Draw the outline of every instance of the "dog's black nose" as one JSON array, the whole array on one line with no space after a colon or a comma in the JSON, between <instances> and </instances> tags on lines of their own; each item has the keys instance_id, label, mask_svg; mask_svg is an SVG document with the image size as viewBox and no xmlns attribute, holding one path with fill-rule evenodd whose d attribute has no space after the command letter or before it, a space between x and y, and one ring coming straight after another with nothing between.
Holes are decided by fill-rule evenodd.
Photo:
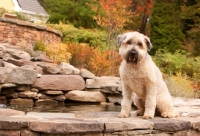
<instances>
[{"instance_id":1,"label":"dog's black nose","mask_svg":"<svg viewBox=\"0 0 200 136\"><path fill-rule=\"evenodd\" d=\"M134 50L132 50L129 52L133 55L136 55L138 53Z\"/></svg>"}]
</instances>

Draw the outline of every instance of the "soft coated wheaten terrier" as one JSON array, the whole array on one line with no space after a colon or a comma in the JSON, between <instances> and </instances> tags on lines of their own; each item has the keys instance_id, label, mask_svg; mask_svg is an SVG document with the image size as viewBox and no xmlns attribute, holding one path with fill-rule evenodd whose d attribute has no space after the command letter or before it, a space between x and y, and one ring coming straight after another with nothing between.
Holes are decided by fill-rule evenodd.
<instances>
[{"instance_id":1,"label":"soft coated wheaten terrier","mask_svg":"<svg viewBox=\"0 0 200 136\"><path fill-rule=\"evenodd\" d=\"M153 118L155 114L155 110L159 112L162 117L166 117L173 118L178 116L178 112L176 112L173 106L172 102L172 98L164 81L163 80L162 75L159 69L152 60L151 56L146 52L151 49L152 45L149 38L138 32L129 32L122 35L118 35L119 53L123 59L120 68L120 76L122 81L123 99L121 104L122 108L119 117L129 117L131 110L131 97L134 92L134 104L138 107L139 111L136 113L139 115L143 115L143 118L147 119L149 118Z\"/></svg>"}]
</instances>

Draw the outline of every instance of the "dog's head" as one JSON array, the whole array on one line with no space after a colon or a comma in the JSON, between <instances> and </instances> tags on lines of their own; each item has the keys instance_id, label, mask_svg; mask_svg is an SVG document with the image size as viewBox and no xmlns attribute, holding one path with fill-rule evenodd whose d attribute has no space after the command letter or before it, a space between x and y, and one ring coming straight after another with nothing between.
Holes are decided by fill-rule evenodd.
<instances>
[{"instance_id":1,"label":"dog's head","mask_svg":"<svg viewBox=\"0 0 200 136\"><path fill-rule=\"evenodd\" d=\"M127 61L127 63L134 63L136 64L146 56L148 50L151 50L152 46L152 45L149 38L146 36L140 33L135 31L136 32L130 32L120 35L118 35L118 43L120 47L119 49L119 53L123 59Z\"/></svg>"}]
</instances>

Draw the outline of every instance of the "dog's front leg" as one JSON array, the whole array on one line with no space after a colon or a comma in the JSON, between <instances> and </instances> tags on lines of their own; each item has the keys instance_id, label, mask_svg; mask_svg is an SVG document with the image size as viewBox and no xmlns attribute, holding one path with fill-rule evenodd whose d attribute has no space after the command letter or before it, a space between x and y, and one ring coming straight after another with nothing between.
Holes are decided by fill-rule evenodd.
<instances>
[{"instance_id":1,"label":"dog's front leg","mask_svg":"<svg viewBox=\"0 0 200 136\"><path fill-rule=\"evenodd\" d=\"M132 92L130 88L129 87L122 84L123 95L123 99L121 103L121 113L119 115L120 118L125 118L129 116L131 111L131 107L132 101L131 100Z\"/></svg>"},{"instance_id":2,"label":"dog's front leg","mask_svg":"<svg viewBox=\"0 0 200 136\"><path fill-rule=\"evenodd\" d=\"M155 113L156 105L156 94L157 96L156 85L153 83L149 84L149 86L147 83L146 90L145 107L145 110L143 118L146 119L153 118Z\"/></svg>"}]
</instances>

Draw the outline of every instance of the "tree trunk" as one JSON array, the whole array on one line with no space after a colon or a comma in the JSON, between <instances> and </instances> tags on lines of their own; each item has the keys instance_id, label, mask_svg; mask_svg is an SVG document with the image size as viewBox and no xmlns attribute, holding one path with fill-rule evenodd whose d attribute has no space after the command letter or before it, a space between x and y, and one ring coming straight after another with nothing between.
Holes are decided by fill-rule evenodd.
<instances>
[{"instance_id":1,"label":"tree trunk","mask_svg":"<svg viewBox=\"0 0 200 136\"><path fill-rule=\"evenodd\" d=\"M148 18L148 15L143 14L142 21L140 28L140 33L145 34L145 31Z\"/></svg>"}]
</instances>

